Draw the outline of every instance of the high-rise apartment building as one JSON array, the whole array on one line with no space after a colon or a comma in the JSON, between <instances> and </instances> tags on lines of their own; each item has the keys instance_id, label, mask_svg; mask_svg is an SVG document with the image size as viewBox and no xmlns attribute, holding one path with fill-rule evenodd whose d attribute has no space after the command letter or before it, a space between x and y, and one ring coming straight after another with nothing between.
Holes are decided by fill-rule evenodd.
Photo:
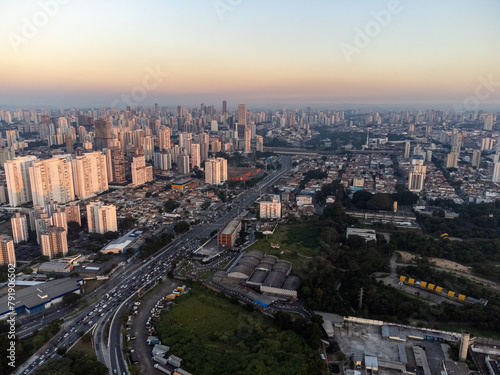
<instances>
[{"instance_id":1,"label":"high-rise apartment building","mask_svg":"<svg viewBox=\"0 0 500 375\"><path fill-rule=\"evenodd\" d=\"M182 154L178 155L177 162L178 172L182 174L186 174L190 173L190 156L187 154Z\"/></svg>"},{"instance_id":2,"label":"high-rise apartment building","mask_svg":"<svg viewBox=\"0 0 500 375\"><path fill-rule=\"evenodd\" d=\"M8 160L4 165L9 201L10 206L15 207L32 201L32 196L30 180L29 169L37 160L37 157L33 156L26 156L24 157L17 157L11 160Z\"/></svg>"},{"instance_id":3,"label":"high-rise apartment building","mask_svg":"<svg viewBox=\"0 0 500 375\"><path fill-rule=\"evenodd\" d=\"M11 222L13 235L13 241L17 244L23 241L28 241L29 232L28 231L28 221L26 215L18 212L15 216L11 218Z\"/></svg>"},{"instance_id":4,"label":"high-rise apartment building","mask_svg":"<svg viewBox=\"0 0 500 375\"><path fill-rule=\"evenodd\" d=\"M84 200L108 190L108 177L106 156L99 151L87 153L72 160L74 185L75 189L75 195Z\"/></svg>"},{"instance_id":5,"label":"high-rise apartment building","mask_svg":"<svg viewBox=\"0 0 500 375\"><path fill-rule=\"evenodd\" d=\"M405 144L404 158L408 159L410 156L411 149L411 145L410 141L406 141Z\"/></svg>"},{"instance_id":6,"label":"high-rise apartment building","mask_svg":"<svg viewBox=\"0 0 500 375\"><path fill-rule=\"evenodd\" d=\"M409 190L413 192L418 192L422 191L424 187L424 183L426 176L426 166L422 165L414 165L409 175L408 186Z\"/></svg>"},{"instance_id":7,"label":"high-rise apartment building","mask_svg":"<svg viewBox=\"0 0 500 375\"><path fill-rule=\"evenodd\" d=\"M68 159L62 157L45 160L35 162L29 169L32 196L33 198L33 204L43 206L48 203L51 199L60 204L66 203L75 200L74 184L71 163Z\"/></svg>"},{"instance_id":8,"label":"high-rise apartment building","mask_svg":"<svg viewBox=\"0 0 500 375\"><path fill-rule=\"evenodd\" d=\"M122 184L126 182L125 161L124 152L121 148L117 147L113 147L109 149L109 154L110 160L107 164L111 164L111 170L108 170L108 172L111 176L111 182L115 184Z\"/></svg>"},{"instance_id":9,"label":"high-rise apartment building","mask_svg":"<svg viewBox=\"0 0 500 375\"><path fill-rule=\"evenodd\" d=\"M251 132L250 128L247 127L245 130L245 144L244 151L246 152L250 152L251 150Z\"/></svg>"},{"instance_id":10,"label":"high-rise apartment building","mask_svg":"<svg viewBox=\"0 0 500 375\"><path fill-rule=\"evenodd\" d=\"M453 151L449 153L448 152L446 168L457 168L458 164L458 156L457 152L453 152Z\"/></svg>"},{"instance_id":11,"label":"high-rise apartment building","mask_svg":"<svg viewBox=\"0 0 500 375\"><path fill-rule=\"evenodd\" d=\"M264 150L263 141L263 137L259 135L257 135L255 136L256 146L256 151L263 152Z\"/></svg>"},{"instance_id":12,"label":"high-rise apartment building","mask_svg":"<svg viewBox=\"0 0 500 375\"><path fill-rule=\"evenodd\" d=\"M169 127L163 126L160 128L159 135L159 144L160 150L169 149L171 146L171 130Z\"/></svg>"},{"instance_id":13,"label":"high-rise apartment building","mask_svg":"<svg viewBox=\"0 0 500 375\"><path fill-rule=\"evenodd\" d=\"M479 168L481 160L481 150L478 149L473 151L472 159L471 163L472 167L474 167Z\"/></svg>"},{"instance_id":14,"label":"high-rise apartment building","mask_svg":"<svg viewBox=\"0 0 500 375\"><path fill-rule=\"evenodd\" d=\"M117 225L116 211L116 207L112 205L105 205L100 202L92 202L86 206L87 210L88 229L89 233L98 233L103 234L110 231L114 232L118 230Z\"/></svg>"},{"instance_id":15,"label":"high-rise apartment building","mask_svg":"<svg viewBox=\"0 0 500 375\"><path fill-rule=\"evenodd\" d=\"M65 229L66 230L68 229L67 224L67 215L64 208L58 207L55 212L53 212L51 216L53 225L57 227L61 227Z\"/></svg>"},{"instance_id":16,"label":"high-rise apartment building","mask_svg":"<svg viewBox=\"0 0 500 375\"><path fill-rule=\"evenodd\" d=\"M281 219L281 201L279 195L266 195L261 198L260 205L260 219Z\"/></svg>"},{"instance_id":17,"label":"high-rise apartment building","mask_svg":"<svg viewBox=\"0 0 500 375\"><path fill-rule=\"evenodd\" d=\"M238 107L238 124L245 125L246 128L247 122L247 108L246 104L239 104Z\"/></svg>"},{"instance_id":18,"label":"high-rise apartment building","mask_svg":"<svg viewBox=\"0 0 500 375\"><path fill-rule=\"evenodd\" d=\"M190 160L191 164L191 168L194 168L195 166L200 167L201 165L201 155L200 144L196 143L192 143L191 145Z\"/></svg>"},{"instance_id":19,"label":"high-rise apartment building","mask_svg":"<svg viewBox=\"0 0 500 375\"><path fill-rule=\"evenodd\" d=\"M223 158L215 158L209 159L205 162L205 182L209 184L219 185L223 183L227 180L227 160Z\"/></svg>"},{"instance_id":20,"label":"high-rise apartment building","mask_svg":"<svg viewBox=\"0 0 500 375\"><path fill-rule=\"evenodd\" d=\"M496 161L498 162L495 162L493 170L492 182L498 183L499 181L500 183L500 162Z\"/></svg>"},{"instance_id":21,"label":"high-rise apartment building","mask_svg":"<svg viewBox=\"0 0 500 375\"><path fill-rule=\"evenodd\" d=\"M95 129L94 131L95 135L94 139L95 143L95 149L100 151L104 148L109 148L113 147L112 130L112 124L110 120L104 119L97 119L94 124Z\"/></svg>"},{"instance_id":22,"label":"high-rise apartment building","mask_svg":"<svg viewBox=\"0 0 500 375\"><path fill-rule=\"evenodd\" d=\"M14 242L10 236L4 235L0 235L0 265L12 265L16 266L16 259L14 247Z\"/></svg>"},{"instance_id":23,"label":"high-rise apartment building","mask_svg":"<svg viewBox=\"0 0 500 375\"><path fill-rule=\"evenodd\" d=\"M80 207L78 203L74 202L70 202L65 208L65 210L67 222L73 221L76 222L80 225L81 225L81 220Z\"/></svg>"},{"instance_id":24,"label":"high-rise apartment building","mask_svg":"<svg viewBox=\"0 0 500 375\"><path fill-rule=\"evenodd\" d=\"M133 162L131 163L132 181L133 186L139 186L144 184L148 182L153 180L152 166L146 166L145 159L145 155L133 157Z\"/></svg>"},{"instance_id":25,"label":"high-rise apartment building","mask_svg":"<svg viewBox=\"0 0 500 375\"><path fill-rule=\"evenodd\" d=\"M48 229L43 233L41 235L41 239L42 255L46 256L50 259L56 258L59 253L64 256L68 253L67 236L67 231L63 228L52 225L46 228Z\"/></svg>"}]
</instances>

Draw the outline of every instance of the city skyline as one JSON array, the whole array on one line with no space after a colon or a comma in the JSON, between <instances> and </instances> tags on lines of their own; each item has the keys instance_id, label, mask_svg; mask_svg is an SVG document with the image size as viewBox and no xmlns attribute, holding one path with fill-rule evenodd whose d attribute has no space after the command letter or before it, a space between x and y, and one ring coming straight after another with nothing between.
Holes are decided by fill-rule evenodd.
<instances>
[{"instance_id":1,"label":"city skyline","mask_svg":"<svg viewBox=\"0 0 500 375\"><path fill-rule=\"evenodd\" d=\"M220 106L225 99L233 110L237 103L246 103L251 107L295 106L308 105L315 107L429 107L447 109L462 104L470 96L478 97L477 89L480 85L483 90L475 109L498 109L500 78L497 74L500 51L494 47L500 35L500 27L495 19L500 3L486 0L472 3L464 1L440 2L425 1L415 4L405 1L312 2L286 1L266 2L195 1L188 5L175 1L134 3L130 1L98 3L93 1L83 2L44 1L8 2L0 6L4 16L0 25L0 44L4 57L0 63L1 72L0 107L101 107L150 106L156 102L166 106L183 105L193 106L203 102Z\"/></svg>"}]
</instances>

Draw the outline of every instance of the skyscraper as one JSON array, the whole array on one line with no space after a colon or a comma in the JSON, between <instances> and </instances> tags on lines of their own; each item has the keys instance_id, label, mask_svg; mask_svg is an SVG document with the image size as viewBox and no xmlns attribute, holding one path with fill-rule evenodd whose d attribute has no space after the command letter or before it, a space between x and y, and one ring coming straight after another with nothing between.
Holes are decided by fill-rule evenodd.
<instances>
[{"instance_id":1,"label":"skyscraper","mask_svg":"<svg viewBox=\"0 0 500 375\"><path fill-rule=\"evenodd\" d=\"M107 172L111 174L111 181L116 184L122 184L126 182L125 163L124 152L121 148L115 147L109 148L112 168L111 171Z\"/></svg>"},{"instance_id":2,"label":"skyscraper","mask_svg":"<svg viewBox=\"0 0 500 375\"><path fill-rule=\"evenodd\" d=\"M159 144L160 150L163 150L171 147L171 131L169 127L163 126L160 128L159 135Z\"/></svg>"},{"instance_id":3,"label":"skyscraper","mask_svg":"<svg viewBox=\"0 0 500 375\"><path fill-rule=\"evenodd\" d=\"M88 229L89 233L98 233L103 234L109 231L114 232L118 230L117 226L116 211L116 207L112 205L105 205L100 202L92 202L86 206L87 210Z\"/></svg>"},{"instance_id":4,"label":"skyscraper","mask_svg":"<svg viewBox=\"0 0 500 375\"><path fill-rule=\"evenodd\" d=\"M250 128L247 127L245 130L245 144L244 151L246 152L250 152L251 150L251 132Z\"/></svg>"},{"instance_id":5,"label":"skyscraper","mask_svg":"<svg viewBox=\"0 0 500 375\"><path fill-rule=\"evenodd\" d=\"M13 235L13 240L15 244L28 240L28 223L26 215L21 213L17 212L14 217L11 218L11 222Z\"/></svg>"},{"instance_id":6,"label":"skyscraper","mask_svg":"<svg viewBox=\"0 0 500 375\"><path fill-rule=\"evenodd\" d=\"M73 175L70 161L63 157L35 162L29 169L31 188L34 205L45 206L51 198L56 202L62 204L66 203L75 199Z\"/></svg>"},{"instance_id":7,"label":"skyscraper","mask_svg":"<svg viewBox=\"0 0 500 375\"><path fill-rule=\"evenodd\" d=\"M95 149L100 151L104 148L109 148L113 146L112 133L112 124L110 120L104 119L99 119L94 122L95 132L94 130L95 136Z\"/></svg>"},{"instance_id":8,"label":"skyscraper","mask_svg":"<svg viewBox=\"0 0 500 375\"><path fill-rule=\"evenodd\" d=\"M72 160L75 194L81 199L86 199L108 190L108 174L107 169L106 156L99 151L87 153Z\"/></svg>"},{"instance_id":9,"label":"skyscraper","mask_svg":"<svg viewBox=\"0 0 500 375\"><path fill-rule=\"evenodd\" d=\"M30 202L32 199L32 194L29 173L29 169L38 158L34 156L26 156L24 157L17 157L12 160L8 160L4 165L9 201L10 206L15 207Z\"/></svg>"},{"instance_id":10,"label":"skyscraper","mask_svg":"<svg viewBox=\"0 0 500 375\"><path fill-rule=\"evenodd\" d=\"M68 251L67 238L67 231L63 228L52 225L47 227L47 230L41 234L41 239L42 255L46 256L51 260L59 254L66 255Z\"/></svg>"},{"instance_id":11,"label":"skyscraper","mask_svg":"<svg viewBox=\"0 0 500 375\"><path fill-rule=\"evenodd\" d=\"M0 235L0 264L4 265L8 265L10 264L16 266L16 259L14 247L14 243L11 237L6 235Z\"/></svg>"},{"instance_id":12,"label":"skyscraper","mask_svg":"<svg viewBox=\"0 0 500 375\"><path fill-rule=\"evenodd\" d=\"M191 168L194 168L195 166L200 167L201 165L201 155L200 144L194 143L192 143L191 146L190 158L191 164Z\"/></svg>"},{"instance_id":13,"label":"skyscraper","mask_svg":"<svg viewBox=\"0 0 500 375\"><path fill-rule=\"evenodd\" d=\"M222 112L223 114L227 113L227 101L225 100L223 100L222 105Z\"/></svg>"},{"instance_id":14,"label":"skyscraper","mask_svg":"<svg viewBox=\"0 0 500 375\"><path fill-rule=\"evenodd\" d=\"M247 122L247 108L246 104L239 104L238 107L238 124L245 125L246 128Z\"/></svg>"}]
</instances>

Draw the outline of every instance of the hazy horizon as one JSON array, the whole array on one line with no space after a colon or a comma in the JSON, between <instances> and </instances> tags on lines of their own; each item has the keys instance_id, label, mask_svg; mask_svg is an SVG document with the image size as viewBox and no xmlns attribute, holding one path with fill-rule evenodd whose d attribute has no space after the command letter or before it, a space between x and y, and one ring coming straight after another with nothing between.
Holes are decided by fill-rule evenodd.
<instances>
[{"instance_id":1,"label":"hazy horizon","mask_svg":"<svg viewBox=\"0 0 500 375\"><path fill-rule=\"evenodd\" d=\"M170 105L198 106L202 102L218 107L223 99L232 104L245 103L253 107L306 106L318 107L343 105L451 109L476 94L478 88L485 80L492 83L480 98L476 109L500 108L500 75L498 71L500 51L496 46L500 36L500 25L495 17L500 13L500 2L484 0L473 2L463 0L438 2L427 0L421 2L365 0L355 2L278 0L273 2L220 0L183 3L176 1L94 1L78 2L55 0L17 2L10 0L0 5L0 47L4 56L0 63L0 106L31 107L124 107L130 102L133 106Z\"/></svg>"}]
</instances>

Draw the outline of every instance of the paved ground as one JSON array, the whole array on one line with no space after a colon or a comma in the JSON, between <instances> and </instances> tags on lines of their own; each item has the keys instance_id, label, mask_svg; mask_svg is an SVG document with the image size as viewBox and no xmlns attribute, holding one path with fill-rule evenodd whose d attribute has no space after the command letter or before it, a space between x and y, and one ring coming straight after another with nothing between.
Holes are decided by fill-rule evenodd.
<instances>
[{"instance_id":1,"label":"paved ground","mask_svg":"<svg viewBox=\"0 0 500 375\"><path fill-rule=\"evenodd\" d=\"M151 310L155 305L159 299L171 293L173 289L182 284L176 280L167 279L151 292L147 294L139 307L139 312L137 316L133 316L132 321L132 328L130 331L131 336L135 336L136 340L129 341L129 347L136 350L139 361L138 366L141 374L150 374L161 373L153 367L155 363L151 359L152 346L150 346L145 342L148 336L148 332L145 326L147 320L151 315Z\"/></svg>"}]
</instances>

